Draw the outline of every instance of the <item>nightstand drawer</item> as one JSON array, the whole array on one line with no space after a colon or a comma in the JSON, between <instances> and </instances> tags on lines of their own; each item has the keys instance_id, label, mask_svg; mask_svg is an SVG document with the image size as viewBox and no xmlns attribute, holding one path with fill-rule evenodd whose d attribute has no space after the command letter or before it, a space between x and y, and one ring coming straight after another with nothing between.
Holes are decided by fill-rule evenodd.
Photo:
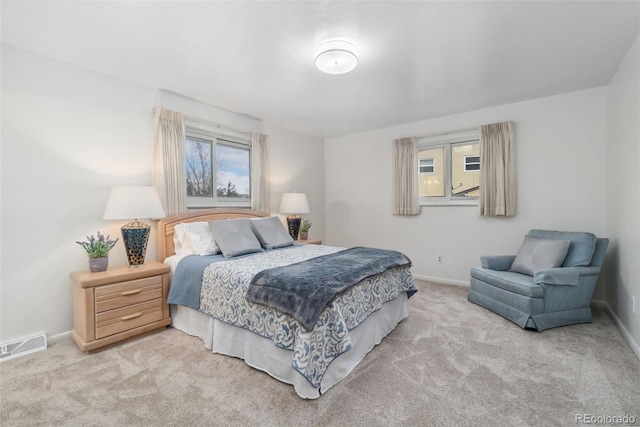
<instances>
[{"instance_id":1,"label":"nightstand drawer","mask_svg":"<svg viewBox=\"0 0 640 427\"><path fill-rule=\"evenodd\" d=\"M95 297L96 313L100 313L105 311L159 298L162 298L163 292L162 279L159 275L153 277L145 278L96 288L95 293Z\"/></svg>"},{"instance_id":2,"label":"nightstand drawer","mask_svg":"<svg viewBox=\"0 0 640 427\"><path fill-rule=\"evenodd\" d=\"M96 314L96 340L113 334L124 331L156 321L162 320L163 314L162 309L163 307L162 298L156 299Z\"/></svg>"}]
</instances>

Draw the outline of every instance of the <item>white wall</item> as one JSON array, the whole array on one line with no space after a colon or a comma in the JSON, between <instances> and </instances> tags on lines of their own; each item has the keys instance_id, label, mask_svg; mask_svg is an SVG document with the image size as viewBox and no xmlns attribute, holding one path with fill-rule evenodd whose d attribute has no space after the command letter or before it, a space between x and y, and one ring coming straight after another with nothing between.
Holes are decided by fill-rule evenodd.
<instances>
[{"instance_id":1,"label":"white wall","mask_svg":"<svg viewBox=\"0 0 640 427\"><path fill-rule=\"evenodd\" d=\"M68 276L71 271L87 269L87 258L82 248L74 242L98 230L119 237L119 223L101 221L111 185L150 184L152 116L150 110L156 96L156 90L135 85L4 45L2 49L2 250L0 335L3 342L41 332L54 335L69 331L72 326L72 296ZM111 263L126 263L123 246L121 241L111 253ZM151 242L149 253L152 260L156 255L155 242Z\"/></svg>"},{"instance_id":2,"label":"white wall","mask_svg":"<svg viewBox=\"0 0 640 427\"><path fill-rule=\"evenodd\" d=\"M608 104L607 197L608 234L610 238L610 261L607 265L607 290L606 299L620 328L640 358L640 171L639 166L640 160L640 36L635 42L614 76L608 85ZM632 310L632 296L635 296L635 314Z\"/></svg>"},{"instance_id":3,"label":"white wall","mask_svg":"<svg viewBox=\"0 0 640 427\"><path fill-rule=\"evenodd\" d=\"M484 254L516 254L525 234L531 227L575 231L589 231L601 236L606 235L606 87L587 90L391 127L325 141L326 211L325 235L328 244L340 246L364 245L391 248L405 252L413 261L415 275L449 283L468 284L470 267L479 265L479 257ZM399 137L420 136L508 120L515 122L518 204L516 217L478 217L476 207L423 207L420 216L392 216L391 211L392 140ZM596 291L595 299L604 299L604 290L601 283ZM444 261L438 265L435 257L440 253Z\"/></svg>"},{"instance_id":4,"label":"white wall","mask_svg":"<svg viewBox=\"0 0 640 427\"><path fill-rule=\"evenodd\" d=\"M311 213L300 215L313 223L309 233L309 238L323 239L324 235L324 146L321 140L285 129L269 122L263 122L263 133L269 135L269 146L271 185L271 209L272 215L280 215L279 206L282 194L286 192L297 192L306 194Z\"/></svg>"},{"instance_id":5,"label":"white wall","mask_svg":"<svg viewBox=\"0 0 640 427\"><path fill-rule=\"evenodd\" d=\"M122 222L101 220L110 189L113 185L149 185L151 181L153 107L157 105L179 109L203 118L226 124L271 132L271 169L282 172L272 189L272 206L276 214L281 191L295 188L309 193L315 232L321 237L324 220L322 142L261 121L150 88L67 64L2 44L2 109L1 198L0 343L42 332L54 340L66 336L72 328L72 296L68 276L71 271L87 270L87 259L82 249L75 242L99 230L119 238ZM110 254L110 265L127 263L121 240ZM146 259L157 260L155 223L150 222L153 229ZM305 149L299 150L300 141Z\"/></svg>"}]
</instances>

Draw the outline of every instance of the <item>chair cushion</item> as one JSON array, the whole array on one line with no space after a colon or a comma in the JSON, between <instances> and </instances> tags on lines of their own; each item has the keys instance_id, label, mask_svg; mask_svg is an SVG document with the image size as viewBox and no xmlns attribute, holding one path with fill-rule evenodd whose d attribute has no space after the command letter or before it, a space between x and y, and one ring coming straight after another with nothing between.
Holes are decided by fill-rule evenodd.
<instances>
[{"instance_id":1,"label":"chair cushion","mask_svg":"<svg viewBox=\"0 0 640 427\"><path fill-rule=\"evenodd\" d=\"M548 230L541 230L535 229L529 231L528 235L536 238L562 240L569 240L571 243L567 254L561 266L564 267L585 266L589 266L596 246L596 237L594 234L585 232L568 232Z\"/></svg>"},{"instance_id":2,"label":"chair cushion","mask_svg":"<svg viewBox=\"0 0 640 427\"><path fill-rule=\"evenodd\" d=\"M533 276L537 271L552 268L556 268L561 266L567 254L570 244L569 240L542 239L526 235L523 243L518 253L509 270L509 271L516 272Z\"/></svg>"},{"instance_id":3,"label":"chair cushion","mask_svg":"<svg viewBox=\"0 0 640 427\"><path fill-rule=\"evenodd\" d=\"M505 271L498 271L475 267L471 268L471 276L493 286L531 298L542 298L544 293L544 289L533 282L533 277L515 272Z\"/></svg>"}]
</instances>

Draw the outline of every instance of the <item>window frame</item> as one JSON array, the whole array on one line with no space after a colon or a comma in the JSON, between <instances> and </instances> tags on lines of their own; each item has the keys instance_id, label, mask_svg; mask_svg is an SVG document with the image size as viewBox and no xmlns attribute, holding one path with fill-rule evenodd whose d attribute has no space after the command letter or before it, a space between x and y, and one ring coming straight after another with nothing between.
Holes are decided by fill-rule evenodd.
<instances>
[{"instance_id":1,"label":"window frame","mask_svg":"<svg viewBox=\"0 0 640 427\"><path fill-rule=\"evenodd\" d=\"M444 148L444 162L445 196L440 197L432 196L420 196L420 206L478 206L478 197L458 196L452 194L452 147L463 145L479 144L480 140L479 130L475 129L466 131L454 132L416 138L416 152L418 153L423 150L440 148ZM466 170L466 157L479 157L479 153L478 156L465 156L464 172L475 172ZM418 172L419 170L419 158L418 160Z\"/></svg>"},{"instance_id":2,"label":"window frame","mask_svg":"<svg viewBox=\"0 0 640 427\"><path fill-rule=\"evenodd\" d=\"M240 132L235 132L225 133L212 131L198 127L192 126L185 126L185 155L186 153L186 144L189 137L209 142L211 142L211 160L212 164L211 169L213 192L212 197L201 197L187 196L187 209L198 209L220 207L231 207L250 208L252 196L251 179L252 172L251 155L251 143L250 136L246 136ZM216 149L218 145L247 150L249 157L249 198L227 198L227 200L218 200L217 192ZM185 177L184 186L187 187L186 166L186 154L185 156Z\"/></svg>"}]
</instances>

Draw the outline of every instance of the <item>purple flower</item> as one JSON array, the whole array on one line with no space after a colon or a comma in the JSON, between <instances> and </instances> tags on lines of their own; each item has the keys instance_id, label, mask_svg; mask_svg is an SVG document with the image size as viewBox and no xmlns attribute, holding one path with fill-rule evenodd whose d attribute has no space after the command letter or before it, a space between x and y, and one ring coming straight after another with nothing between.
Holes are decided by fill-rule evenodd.
<instances>
[{"instance_id":1,"label":"purple flower","mask_svg":"<svg viewBox=\"0 0 640 427\"><path fill-rule=\"evenodd\" d=\"M87 236L87 241L83 242L77 241L76 243L80 245L84 248L87 253L89 258L98 258L108 256L109 251L114 247L118 240L118 238L112 241L109 235L105 237L99 230L97 233L97 238L92 235Z\"/></svg>"}]
</instances>

